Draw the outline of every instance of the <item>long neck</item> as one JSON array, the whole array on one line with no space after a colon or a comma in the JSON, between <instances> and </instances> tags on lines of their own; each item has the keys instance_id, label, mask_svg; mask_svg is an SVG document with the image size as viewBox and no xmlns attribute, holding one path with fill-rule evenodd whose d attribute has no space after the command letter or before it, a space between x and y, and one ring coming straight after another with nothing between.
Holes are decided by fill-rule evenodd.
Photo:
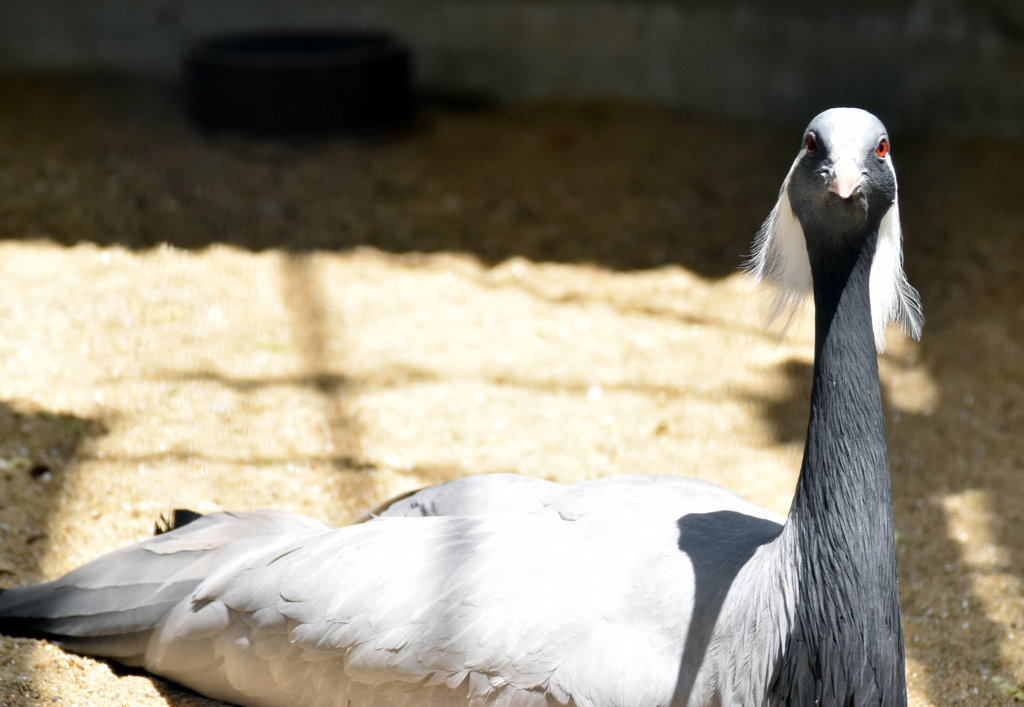
<instances>
[{"instance_id":1,"label":"long neck","mask_svg":"<svg viewBox=\"0 0 1024 707\"><path fill-rule=\"evenodd\" d=\"M815 358L809 422L803 463L788 521L777 542L787 544L787 555L798 559L797 600L790 631L773 685L773 695L779 704L905 704L905 675L893 533L889 471L870 307L870 269L878 232L873 228L865 237L837 239L833 233L806 233L809 247L814 283L816 322Z\"/></svg>"}]
</instances>

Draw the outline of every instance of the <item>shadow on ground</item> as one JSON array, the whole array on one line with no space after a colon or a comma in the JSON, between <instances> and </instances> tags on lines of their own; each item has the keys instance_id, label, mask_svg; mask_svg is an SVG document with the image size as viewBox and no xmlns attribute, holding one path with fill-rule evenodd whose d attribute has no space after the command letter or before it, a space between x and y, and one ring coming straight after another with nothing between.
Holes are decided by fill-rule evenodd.
<instances>
[{"instance_id":1,"label":"shadow on ground","mask_svg":"<svg viewBox=\"0 0 1024 707\"><path fill-rule=\"evenodd\" d=\"M594 106L584 109L554 105L527 110L451 112L425 107L415 132L386 141L346 140L271 141L201 134L185 121L176 88L122 79L87 79L80 77L0 78L0 97L10 109L0 116L0 138L5 146L0 238L46 238L69 244L83 240L143 250L164 243L191 249L222 242L248 249L341 250L367 245L387 251L469 252L492 264L518 255L534 261L586 262L626 270L676 264L715 277L733 273L749 247L750 237L770 209L794 141L750 132L749 126L686 118L662 109ZM749 154L765 155L764 161L749 162Z\"/></svg>"}]
</instances>

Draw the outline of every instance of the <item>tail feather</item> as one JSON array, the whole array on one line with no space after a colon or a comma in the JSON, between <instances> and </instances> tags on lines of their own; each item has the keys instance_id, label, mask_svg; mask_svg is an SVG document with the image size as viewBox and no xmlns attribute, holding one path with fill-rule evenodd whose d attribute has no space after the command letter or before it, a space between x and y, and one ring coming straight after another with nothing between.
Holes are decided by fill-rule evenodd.
<instances>
[{"instance_id":1,"label":"tail feather","mask_svg":"<svg viewBox=\"0 0 1024 707\"><path fill-rule=\"evenodd\" d=\"M189 598L224 548L242 538L271 534L314 522L275 512L221 513L203 516L189 512L178 512L157 536L100 557L57 580L0 591L0 634L51 640L74 652L111 658L128 665L142 665L151 633L165 620L171 610Z\"/></svg>"},{"instance_id":2,"label":"tail feather","mask_svg":"<svg viewBox=\"0 0 1024 707\"><path fill-rule=\"evenodd\" d=\"M171 592L166 588L159 593L166 599L160 602L145 584L134 587L116 587L111 590L136 606L129 608L111 609L109 598L102 589L88 590L63 585L58 581L5 590L0 595L0 633L11 636L46 639L74 652L116 659L129 665L141 665L151 631L170 610L191 592L197 582L174 586Z\"/></svg>"},{"instance_id":3,"label":"tail feather","mask_svg":"<svg viewBox=\"0 0 1024 707\"><path fill-rule=\"evenodd\" d=\"M169 584L142 581L132 584L113 584L106 586L95 583L91 585L59 581L10 589L0 596L0 614L31 616L41 620L64 620L90 616L126 616L146 609L152 605L178 601L196 585L196 581ZM111 626L130 623L128 617L112 620Z\"/></svg>"}]
</instances>

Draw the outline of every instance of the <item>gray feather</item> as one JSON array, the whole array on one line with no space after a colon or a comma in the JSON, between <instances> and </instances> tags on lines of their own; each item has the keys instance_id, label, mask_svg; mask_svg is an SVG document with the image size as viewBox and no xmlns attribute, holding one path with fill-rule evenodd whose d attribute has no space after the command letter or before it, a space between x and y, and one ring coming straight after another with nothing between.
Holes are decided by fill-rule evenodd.
<instances>
[{"instance_id":1,"label":"gray feather","mask_svg":"<svg viewBox=\"0 0 1024 707\"><path fill-rule=\"evenodd\" d=\"M275 512L258 512L253 514L217 514L203 517L136 544L105 555L56 580L36 585L8 589L0 593L0 632L10 635L51 638L71 651L112 658L131 665L140 665L152 631L162 623L170 610L188 598L205 576L210 564L225 547L240 537L279 531L283 527L324 528L313 521Z\"/></svg>"}]
</instances>

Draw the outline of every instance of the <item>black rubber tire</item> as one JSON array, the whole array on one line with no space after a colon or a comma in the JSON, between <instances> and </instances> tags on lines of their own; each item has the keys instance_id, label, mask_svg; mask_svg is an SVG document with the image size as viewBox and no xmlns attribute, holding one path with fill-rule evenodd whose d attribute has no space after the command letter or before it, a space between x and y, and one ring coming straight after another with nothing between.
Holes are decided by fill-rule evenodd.
<instances>
[{"instance_id":1,"label":"black rubber tire","mask_svg":"<svg viewBox=\"0 0 1024 707\"><path fill-rule=\"evenodd\" d=\"M408 49L392 36L382 32L318 31L289 30L214 37L195 43L184 59L184 77L189 114L196 123L209 130L270 134L341 131L356 128L398 127L410 119L412 110L411 59Z\"/></svg>"}]
</instances>

